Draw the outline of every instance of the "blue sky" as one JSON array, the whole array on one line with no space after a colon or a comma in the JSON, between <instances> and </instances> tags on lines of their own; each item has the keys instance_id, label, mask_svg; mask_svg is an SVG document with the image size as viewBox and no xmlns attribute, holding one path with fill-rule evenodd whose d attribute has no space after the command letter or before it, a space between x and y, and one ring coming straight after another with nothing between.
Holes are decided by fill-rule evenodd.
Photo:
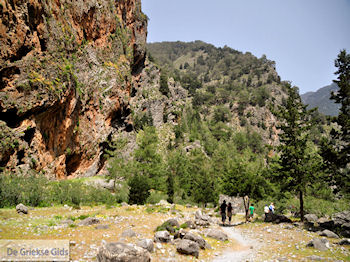
<instances>
[{"instance_id":1,"label":"blue sky","mask_svg":"<svg viewBox=\"0 0 350 262\"><path fill-rule=\"evenodd\" d=\"M330 84L335 77L334 61L342 48L350 52L350 0L215 0L142 0L143 11L147 14L150 19L148 29L148 42L171 41L187 41L202 40L220 47L226 45L242 52L248 51L259 57L265 53L268 59L276 61L277 71L283 80L288 80L300 88L300 92L314 91L326 85Z\"/></svg>"}]
</instances>

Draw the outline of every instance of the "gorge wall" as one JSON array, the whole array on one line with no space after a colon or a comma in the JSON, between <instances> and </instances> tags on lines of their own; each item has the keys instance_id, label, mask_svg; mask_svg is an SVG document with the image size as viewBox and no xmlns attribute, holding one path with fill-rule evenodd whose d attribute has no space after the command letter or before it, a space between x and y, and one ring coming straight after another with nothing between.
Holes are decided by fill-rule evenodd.
<instances>
[{"instance_id":1,"label":"gorge wall","mask_svg":"<svg viewBox=\"0 0 350 262\"><path fill-rule=\"evenodd\" d=\"M139 83L146 56L147 17L142 13L140 0L93 0L89 1L77 0L0 0L0 167L11 172L24 173L31 169L44 172L47 177L60 178L95 175L105 166L105 160L103 154L112 135L121 130L129 133L133 128L129 100Z\"/></svg>"}]
</instances>

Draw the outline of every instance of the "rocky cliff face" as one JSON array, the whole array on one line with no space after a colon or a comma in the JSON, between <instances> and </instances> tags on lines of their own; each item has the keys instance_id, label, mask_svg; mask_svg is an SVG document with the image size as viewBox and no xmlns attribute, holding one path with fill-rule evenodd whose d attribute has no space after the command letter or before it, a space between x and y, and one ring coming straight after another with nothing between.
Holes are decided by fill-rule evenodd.
<instances>
[{"instance_id":1,"label":"rocky cliff face","mask_svg":"<svg viewBox=\"0 0 350 262\"><path fill-rule=\"evenodd\" d=\"M97 174L105 164L103 153L114 133L123 130L127 132L133 129L129 102L131 95L137 88L144 67L147 26L147 17L142 13L140 0L93 0L89 1L77 0L0 0L0 166L13 172L26 172L30 169L44 171L49 178L64 178L68 176L87 176Z\"/></svg>"}]
</instances>

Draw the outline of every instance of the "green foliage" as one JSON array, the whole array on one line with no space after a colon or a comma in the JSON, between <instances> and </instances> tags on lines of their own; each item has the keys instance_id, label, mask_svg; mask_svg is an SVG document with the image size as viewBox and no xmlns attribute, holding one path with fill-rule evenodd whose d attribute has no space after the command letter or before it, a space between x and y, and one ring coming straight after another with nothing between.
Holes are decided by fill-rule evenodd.
<instances>
[{"instance_id":1,"label":"green foliage","mask_svg":"<svg viewBox=\"0 0 350 262\"><path fill-rule=\"evenodd\" d=\"M129 188L127 184L128 173L126 172L127 168L127 164L124 158L122 153L127 143L126 139L119 139L116 141L111 143L110 150L106 150L107 157L110 157L109 162L108 174L105 176L108 183L111 179L114 180L114 187L113 191L115 192L115 197L116 201L120 203L128 201L129 192Z\"/></svg>"},{"instance_id":2,"label":"green foliage","mask_svg":"<svg viewBox=\"0 0 350 262\"><path fill-rule=\"evenodd\" d=\"M331 132L331 137L328 139L324 138L322 153L329 175L329 181L336 186L336 191L341 191L346 194L350 194L350 165L349 167L350 159L350 54L347 54L346 50L342 50L335 61L337 80L333 81L338 85L339 89L337 93L332 93L331 98L337 103L341 105L338 117L335 117L334 122L340 127L339 129L333 128Z\"/></svg>"},{"instance_id":3,"label":"green foliage","mask_svg":"<svg viewBox=\"0 0 350 262\"><path fill-rule=\"evenodd\" d=\"M77 180L50 181L43 176L35 174L31 174L27 176L19 176L12 174L0 174L0 207L12 207L20 203L31 206L48 206L52 204L66 204L79 207L78 206L82 204L92 204L115 203L115 198L107 189L99 189L85 184L81 181Z\"/></svg>"},{"instance_id":4,"label":"green foliage","mask_svg":"<svg viewBox=\"0 0 350 262\"><path fill-rule=\"evenodd\" d=\"M137 131L141 130L142 129L147 126L151 126L153 125L153 121L152 116L150 111L144 111L146 112L141 112L138 114L133 114L134 129Z\"/></svg>"},{"instance_id":5,"label":"green foliage","mask_svg":"<svg viewBox=\"0 0 350 262\"><path fill-rule=\"evenodd\" d=\"M128 182L128 186L130 187L129 198L129 203L132 204L144 204L149 196L150 194L149 192L150 188L149 183L147 177L137 174L130 178Z\"/></svg>"},{"instance_id":6,"label":"green foliage","mask_svg":"<svg viewBox=\"0 0 350 262\"><path fill-rule=\"evenodd\" d=\"M184 223L180 225L180 228L185 229L189 227L187 223Z\"/></svg>"},{"instance_id":7,"label":"green foliage","mask_svg":"<svg viewBox=\"0 0 350 262\"><path fill-rule=\"evenodd\" d=\"M227 107L221 106L216 106L214 110L214 115L213 119L216 123L221 121L222 122L228 122L231 117L230 111Z\"/></svg>"},{"instance_id":8,"label":"green foliage","mask_svg":"<svg viewBox=\"0 0 350 262\"><path fill-rule=\"evenodd\" d=\"M163 70L161 71L160 80L160 87L159 91L164 95L168 97L169 95L169 91L170 93L168 85L168 77L167 73Z\"/></svg>"},{"instance_id":9,"label":"green foliage","mask_svg":"<svg viewBox=\"0 0 350 262\"><path fill-rule=\"evenodd\" d=\"M150 190L150 194L148 198L146 199L146 203L151 204L156 204L160 202L162 200L166 200L168 199L168 195L160 191L152 190Z\"/></svg>"},{"instance_id":10,"label":"green foliage","mask_svg":"<svg viewBox=\"0 0 350 262\"><path fill-rule=\"evenodd\" d=\"M306 111L306 106L302 104L301 99L296 88L290 88L288 90L288 98L285 106L279 106L279 110L274 112L281 122L281 123L278 127L283 131L280 135L280 140L281 144L278 148L280 152L280 167L273 178L276 182L280 183L282 192L285 191L293 191L299 193L301 218L303 221L303 197L307 187L319 179L316 175L320 169L322 164L316 148L314 150L308 142L308 131L311 129L312 123L310 119L310 111Z\"/></svg>"}]
</instances>

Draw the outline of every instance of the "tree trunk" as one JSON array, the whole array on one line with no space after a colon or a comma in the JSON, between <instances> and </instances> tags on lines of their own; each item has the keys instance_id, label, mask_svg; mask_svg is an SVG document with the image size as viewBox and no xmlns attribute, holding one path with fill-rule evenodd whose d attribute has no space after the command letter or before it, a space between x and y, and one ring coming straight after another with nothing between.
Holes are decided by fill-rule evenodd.
<instances>
[{"instance_id":1,"label":"tree trunk","mask_svg":"<svg viewBox=\"0 0 350 262\"><path fill-rule=\"evenodd\" d=\"M249 219L248 215L249 205L249 198L250 197L247 196L243 197L243 201L245 210L245 215L246 221L247 223Z\"/></svg>"},{"instance_id":2,"label":"tree trunk","mask_svg":"<svg viewBox=\"0 0 350 262\"><path fill-rule=\"evenodd\" d=\"M300 205L300 215L301 221L304 221L304 205L303 198L303 194L302 190L299 191Z\"/></svg>"}]
</instances>

